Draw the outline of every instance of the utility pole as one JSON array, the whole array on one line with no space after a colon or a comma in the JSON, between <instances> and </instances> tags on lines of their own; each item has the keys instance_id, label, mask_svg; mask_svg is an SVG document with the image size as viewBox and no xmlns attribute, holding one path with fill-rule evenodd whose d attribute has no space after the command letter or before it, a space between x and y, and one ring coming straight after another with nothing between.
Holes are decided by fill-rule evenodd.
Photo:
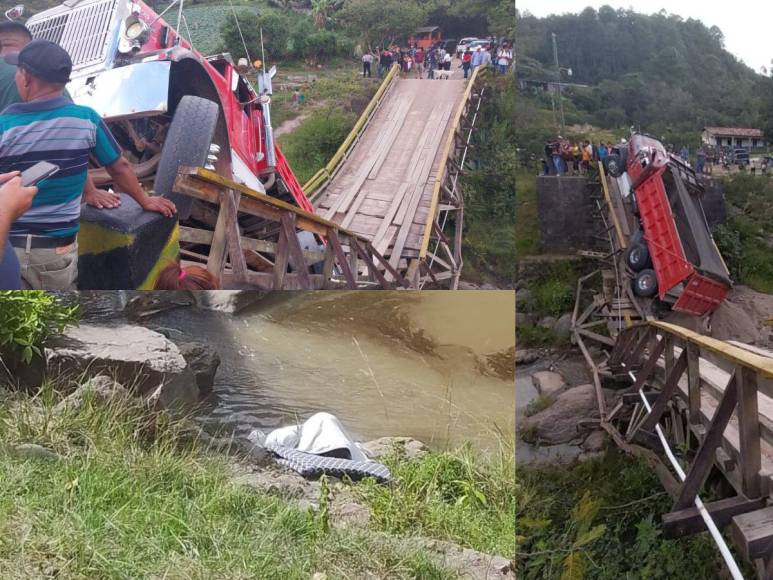
<instances>
[{"instance_id":1,"label":"utility pole","mask_svg":"<svg viewBox=\"0 0 773 580\"><path fill-rule=\"evenodd\" d=\"M565 130L565 122L563 105L561 83L561 70L559 65L557 45L557 37L556 33L552 33L552 40L558 87L558 96L561 124L561 136L564 136Z\"/></svg>"}]
</instances>

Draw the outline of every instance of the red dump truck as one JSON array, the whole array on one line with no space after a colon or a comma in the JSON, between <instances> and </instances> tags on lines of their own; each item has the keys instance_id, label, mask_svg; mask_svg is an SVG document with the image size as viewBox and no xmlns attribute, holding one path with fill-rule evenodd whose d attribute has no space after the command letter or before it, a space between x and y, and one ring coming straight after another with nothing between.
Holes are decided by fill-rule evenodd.
<instances>
[{"instance_id":1,"label":"red dump truck","mask_svg":"<svg viewBox=\"0 0 773 580\"><path fill-rule=\"evenodd\" d=\"M713 239L701 203L703 188L691 167L676 156L669 154L659 140L643 134L634 134L627 143L618 147L616 152L605 159L605 168L612 177L619 177L626 172L630 185L630 207L640 226L630 241L625 256L627 266L634 272L633 289L638 296L647 297L657 296L674 310L702 316L715 310L727 296L732 286L729 272Z\"/></svg>"},{"instance_id":2,"label":"red dump truck","mask_svg":"<svg viewBox=\"0 0 773 580\"><path fill-rule=\"evenodd\" d=\"M274 144L270 120L271 75L260 70L258 91L253 87L228 53L204 57L163 18L140 0L68 0L62 4L34 15L25 23L35 37L48 39L61 45L71 56L74 67L69 92L76 103L92 107L105 119L139 177L157 192L175 199L182 221L197 209L194 200L171 191L179 165L206 166L226 177L259 191L285 198L309 212L313 209L278 147ZM94 165L90 170L97 184L105 184L109 178L104 170ZM176 7L169 13L180 18Z\"/></svg>"}]
</instances>

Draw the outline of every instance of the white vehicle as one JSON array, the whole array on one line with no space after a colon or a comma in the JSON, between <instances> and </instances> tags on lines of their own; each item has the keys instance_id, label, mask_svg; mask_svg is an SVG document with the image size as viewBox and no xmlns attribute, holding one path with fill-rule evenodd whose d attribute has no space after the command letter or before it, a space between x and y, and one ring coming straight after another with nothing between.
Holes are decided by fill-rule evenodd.
<instances>
[{"instance_id":1,"label":"white vehicle","mask_svg":"<svg viewBox=\"0 0 773 580\"><path fill-rule=\"evenodd\" d=\"M460 40L456 48L456 54L458 58L466 49L469 44L474 41L478 40L477 37L465 37Z\"/></svg>"},{"instance_id":2,"label":"white vehicle","mask_svg":"<svg viewBox=\"0 0 773 580\"><path fill-rule=\"evenodd\" d=\"M470 43L465 47L473 52L477 52L484 49L488 49L492 43L488 40L477 40L477 39L470 42Z\"/></svg>"}]
</instances>

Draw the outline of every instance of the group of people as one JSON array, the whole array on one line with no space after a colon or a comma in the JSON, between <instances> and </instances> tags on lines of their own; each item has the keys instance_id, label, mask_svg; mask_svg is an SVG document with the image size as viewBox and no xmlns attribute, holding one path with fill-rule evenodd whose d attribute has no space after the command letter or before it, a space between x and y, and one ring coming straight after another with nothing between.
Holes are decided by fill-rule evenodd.
<instances>
[{"instance_id":1,"label":"group of people","mask_svg":"<svg viewBox=\"0 0 773 580\"><path fill-rule=\"evenodd\" d=\"M73 68L69 54L56 43L40 39L33 40L29 30L21 22L0 22L0 289L34 289L65 290L76 289L81 204L86 203L101 209L114 208L121 204L120 197L115 193L98 189L87 173L91 156L106 170L117 189L129 195L145 210L171 218L176 214L175 203L161 196L148 196L129 162L122 156L121 148L98 113L91 108L74 104L65 90ZM21 173L41 161L50 161L59 167L58 172L34 186L22 186ZM182 283L190 274L175 263L166 269Z\"/></svg>"},{"instance_id":2,"label":"group of people","mask_svg":"<svg viewBox=\"0 0 773 580\"><path fill-rule=\"evenodd\" d=\"M596 143L586 140L573 143L560 137L556 140L545 142L544 157L542 161L544 175L586 175L592 167L603 161L607 156L613 153L614 147L611 142L604 143L603 141Z\"/></svg>"},{"instance_id":3,"label":"group of people","mask_svg":"<svg viewBox=\"0 0 773 580\"><path fill-rule=\"evenodd\" d=\"M401 76L405 78L412 75L419 79L423 79L426 72L428 78L432 79L436 70L450 70L452 59L451 54L440 48L431 49L426 51L417 45L412 45L407 48L401 48L396 45L375 50L378 55L378 74L381 79L396 62L400 67ZM376 57L367 51L362 57L363 69L363 76L371 77L371 65Z\"/></svg>"}]
</instances>

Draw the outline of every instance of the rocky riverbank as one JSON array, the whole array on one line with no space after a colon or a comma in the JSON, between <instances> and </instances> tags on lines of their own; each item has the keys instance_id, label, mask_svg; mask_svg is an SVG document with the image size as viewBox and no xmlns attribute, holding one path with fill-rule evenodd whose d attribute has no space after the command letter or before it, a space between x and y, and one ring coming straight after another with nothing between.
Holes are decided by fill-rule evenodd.
<instances>
[{"instance_id":1,"label":"rocky riverbank","mask_svg":"<svg viewBox=\"0 0 773 580\"><path fill-rule=\"evenodd\" d=\"M19 393L0 396L0 414L49 416L66 430L102 409L118 409L125 405L137 410L135 438L153 441L171 420L176 426L169 443L175 447L194 448L207 455L213 453L224 460L230 484L251 489L303 513L314 522L324 518L336 533L368 536L368 542L395 554L418 554L444 573L469 578L513 578L510 560L486 553L463 540L464 533L451 538L427 525L399 534L377 499L386 492L365 484L353 484L333 479L328 482L308 480L277 465L264 449L237 437L224 437L203 430L197 422L187 419L212 389L220 362L220 355L210 344L190 340L177 331L155 330L132 324L112 322L108 325L85 323L48 339L41 357L34 360L26 375L27 389L43 384L52 406L42 408ZM28 429L7 447L6 459L14 464L41 461L63 466L79 460L82 451L78 445L64 444L62 440L30 435L35 429ZM450 461L414 439L396 437L366 442L365 447L373 458L387 458L391 468L412 473L425 462ZM142 313L175 305L168 300L155 301L143 298ZM500 356L493 356L486 366L490 372L507 374ZM454 502L473 502L460 488ZM404 494L399 480L386 493ZM428 505L424 511L431 513L435 508ZM0 555L0 571L6 568ZM0 453L0 477L2 481L2 461Z\"/></svg>"}]
</instances>

